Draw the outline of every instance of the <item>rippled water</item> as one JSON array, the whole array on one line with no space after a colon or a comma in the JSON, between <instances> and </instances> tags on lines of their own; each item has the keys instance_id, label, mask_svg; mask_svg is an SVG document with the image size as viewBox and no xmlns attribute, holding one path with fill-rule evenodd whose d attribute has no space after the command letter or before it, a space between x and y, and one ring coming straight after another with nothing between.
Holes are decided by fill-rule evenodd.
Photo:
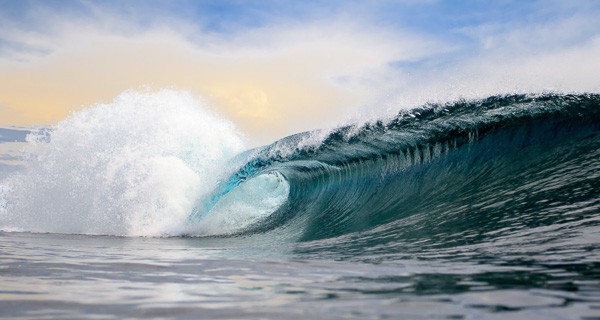
<instances>
[{"instance_id":1,"label":"rippled water","mask_svg":"<svg viewBox=\"0 0 600 320\"><path fill-rule=\"evenodd\" d=\"M142 238L14 233L0 233L0 315L9 318L124 318L129 317L160 318L164 317L226 319L236 318L325 319L353 318L358 319L392 318L413 319L449 318L456 319L506 318L519 319L558 319L597 318L600 314L600 253L598 234L584 234L585 240L568 237L572 240L556 245L541 258L528 254L527 245L501 239L493 246L467 246L441 251L410 254L392 261L370 262L368 258L334 259L303 251L328 244L320 242L290 245L248 246L248 239ZM596 219L581 224L598 225L600 221Z\"/></svg>"}]
</instances>

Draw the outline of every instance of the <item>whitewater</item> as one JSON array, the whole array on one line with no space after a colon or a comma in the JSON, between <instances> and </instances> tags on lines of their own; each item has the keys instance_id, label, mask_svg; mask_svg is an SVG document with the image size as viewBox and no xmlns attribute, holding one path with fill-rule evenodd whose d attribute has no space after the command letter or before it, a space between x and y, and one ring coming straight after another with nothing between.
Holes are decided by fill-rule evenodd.
<instances>
[{"instance_id":1,"label":"whitewater","mask_svg":"<svg viewBox=\"0 0 600 320\"><path fill-rule=\"evenodd\" d=\"M366 122L295 134L265 146L251 148L238 130L188 93L165 90L153 93L127 91L113 101L76 112L54 126L34 129L6 128L0 134L0 316L25 319L43 317L66 318L259 318L316 319L445 318L596 319L600 314L600 94L585 93L510 94L424 105Z\"/></svg>"}]
</instances>

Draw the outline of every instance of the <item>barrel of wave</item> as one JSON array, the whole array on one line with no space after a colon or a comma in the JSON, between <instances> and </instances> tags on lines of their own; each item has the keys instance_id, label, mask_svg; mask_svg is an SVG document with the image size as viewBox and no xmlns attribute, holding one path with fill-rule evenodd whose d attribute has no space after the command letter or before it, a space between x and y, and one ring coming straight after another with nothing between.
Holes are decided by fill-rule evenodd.
<instances>
[{"instance_id":1,"label":"barrel of wave","mask_svg":"<svg viewBox=\"0 0 600 320\"><path fill-rule=\"evenodd\" d=\"M273 171L258 175L244 182L226 194L222 196L210 211L199 218L192 234L204 236L215 235L224 235L238 233L258 224L263 221L272 214L286 202L289 196L290 186L286 179L279 172Z\"/></svg>"}]
</instances>

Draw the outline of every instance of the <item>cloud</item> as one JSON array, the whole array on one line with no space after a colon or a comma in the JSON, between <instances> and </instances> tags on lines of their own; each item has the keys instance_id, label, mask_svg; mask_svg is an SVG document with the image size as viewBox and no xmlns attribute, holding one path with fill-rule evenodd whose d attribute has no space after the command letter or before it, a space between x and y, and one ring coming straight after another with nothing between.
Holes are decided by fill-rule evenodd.
<instances>
[{"instance_id":1,"label":"cloud","mask_svg":"<svg viewBox=\"0 0 600 320\"><path fill-rule=\"evenodd\" d=\"M388 88L391 97L382 102L389 116L400 108L405 108L429 102L441 102L465 98L481 98L497 94L533 92L600 92L600 58L600 21L596 18L600 9L582 5L544 2L536 4L545 8L529 8L529 13L504 21L494 21L458 28L453 31L462 34L470 39L450 56L428 60L428 64L420 65L414 70L407 68L398 72L396 77L410 73L410 81L391 80L395 85Z\"/></svg>"},{"instance_id":2,"label":"cloud","mask_svg":"<svg viewBox=\"0 0 600 320\"><path fill-rule=\"evenodd\" d=\"M600 22L596 18L600 10L583 2L580 6L554 2L516 4L512 10L504 9L503 20L494 8L447 7L445 2L401 3L383 1L376 4L313 2L307 5L247 4L238 8L226 2L223 7L189 7L187 2L152 2L145 8L82 2L63 12L50 7L30 7L22 10L20 22L3 21L0 26L0 103L18 111L11 114L0 108L0 125L55 123L73 111L98 102L110 100L126 89L141 87L158 89L164 87L188 90L207 99L216 111L231 119L257 143L266 143L287 134L336 124L353 115L361 120L367 112L377 117L432 100L443 100L519 91L561 90L566 91L597 91ZM453 18L462 22L457 25L452 23ZM424 19L415 22L412 15Z\"/></svg>"},{"instance_id":3,"label":"cloud","mask_svg":"<svg viewBox=\"0 0 600 320\"><path fill-rule=\"evenodd\" d=\"M42 55L25 52L16 60L6 56L0 61L0 86L6 90L0 97L2 102L21 111L21 117L2 117L2 121L16 123L41 123L56 122L73 110L101 101L105 101L132 87L147 86L152 88L171 87L184 89L203 95L220 112L233 120L258 141L265 142L284 135L328 125L366 103L370 94L364 84L382 77L390 61L416 61L446 49L437 40L355 24L347 20L313 21L305 25L292 22L256 28L221 37L209 31L204 33L185 24L157 25L141 29L104 13L101 20L104 24L65 20L48 23L53 26L52 36L36 36L25 32L20 38L24 43L40 45L46 50ZM116 25L122 26L119 32L112 32Z\"/></svg>"}]
</instances>

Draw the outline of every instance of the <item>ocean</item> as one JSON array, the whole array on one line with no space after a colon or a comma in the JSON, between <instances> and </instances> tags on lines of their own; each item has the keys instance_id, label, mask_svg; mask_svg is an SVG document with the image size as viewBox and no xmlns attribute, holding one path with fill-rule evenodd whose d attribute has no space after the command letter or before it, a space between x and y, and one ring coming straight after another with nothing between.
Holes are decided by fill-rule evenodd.
<instances>
[{"instance_id":1,"label":"ocean","mask_svg":"<svg viewBox=\"0 0 600 320\"><path fill-rule=\"evenodd\" d=\"M0 128L0 317L13 319L150 318L217 319L600 319L600 94L514 94L445 103L432 103L367 122L295 134L266 146L248 149L233 125L206 110L187 94L167 91L153 94L126 92L110 104L102 104L73 114L52 128Z\"/></svg>"}]
</instances>

